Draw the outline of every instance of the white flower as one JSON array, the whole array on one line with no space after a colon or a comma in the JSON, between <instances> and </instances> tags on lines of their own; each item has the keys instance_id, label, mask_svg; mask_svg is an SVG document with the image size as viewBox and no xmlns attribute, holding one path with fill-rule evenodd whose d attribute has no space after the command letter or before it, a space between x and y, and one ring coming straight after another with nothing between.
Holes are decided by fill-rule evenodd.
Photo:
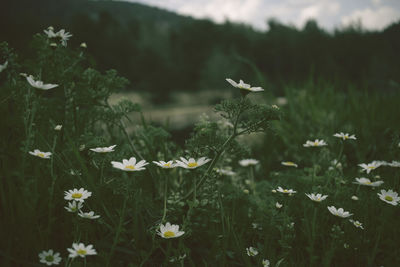
<instances>
[{"instance_id":1,"label":"white flower","mask_svg":"<svg viewBox=\"0 0 400 267\"><path fill-rule=\"evenodd\" d=\"M276 191L287 194L292 194L297 192L291 189L283 189L283 188L279 186L276 190Z\"/></svg>"},{"instance_id":2,"label":"white flower","mask_svg":"<svg viewBox=\"0 0 400 267\"><path fill-rule=\"evenodd\" d=\"M80 47L83 48L87 48L87 44L84 42L80 44Z\"/></svg>"},{"instance_id":3,"label":"white flower","mask_svg":"<svg viewBox=\"0 0 400 267\"><path fill-rule=\"evenodd\" d=\"M239 83L237 83L231 79L230 78L226 78L226 81L230 83L233 86L242 90L247 90L253 92L265 91L264 90L264 89L260 87L252 87L248 84L244 83L241 79Z\"/></svg>"},{"instance_id":4,"label":"white flower","mask_svg":"<svg viewBox=\"0 0 400 267\"><path fill-rule=\"evenodd\" d=\"M60 30L60 31L56 33L56 37L60 38L61 42L63 46L67 46L67 42L72 35L68 32L67 32L63 29Z\"/></svg>"},{"instance_id":5,"label":"white flower","mask_svg":"<svg viewBox=\"0 0 400 267\"><path fill-rule=\"evenodd\" d=\"M51 249L47 251L42 251L42 252L38 254L40 261L40 262L45 264L49 266L54 265L59 265L59 264L61 261L60 253L54 253L52 249Z\"/></svg>"},{"instance_id":6,"label":"white flower","mask_svg":"<svg viewBox=\"0 0 400 267\"><path fill-rule=\"evenodd\" d=\"M263 267L269 267L270 265L270 261L267 259L263 259L262 262Z\"/></svg>"},{"instance_id":7,"label":"white flower","mask_svg":"<svg viewBox=\"0 0 400 267\"><path fill-rule=\"evenodd\" d=\"M327 207L330 212L334 215L342 218L346 218L351 216L354 215L349 213L349 212L343 210L345 209L341 208L337 209L333 206L328 207L330 206Z\"/></svg>"},{"instance_id":8,"label":"white flower","mask_svg":"<svg viewBox=\"0 0 400 267\"><path fill-rule=\"evenodd\" d=\"M62 129L62 125L56 125L54 129L54 130L59 131Z\"/></svg>"},{"instance_id":9,"label":"white flower","mask_svg":"<svg viewBox=\"0 0 400 267\"><path fill-rule=\"evenodd\" d=\"M144 160L142 160L136 163L136 159L135 157L131 157L129 160L125 159L121 162L112 161L111 164L112 164L114 168L120 169L124 171L140 171L145 170L144 166L145 166L150 163L148 163Z\"/></svg>"},{"instance_id":10,"label":"white flower","mask_svg":"<svg viewBox=\"0 0 400 267\"><path fill-rule=\"evenodd\" d=\"M305 147L315 147L326 146L327 144L324 140L320 139L322 140L316 139L315 141L311 141L307 140L305 144L302 145Z\"/></svg>"},{"instance_id":11,"label":"white flower","mask_svg":"<svg viewBox=\"0 0 400 267\"><path fill-rule=\"evenodd\" d=\"M73 201L68 203L68 206L64 207L68 212L74 213L78 211L83 207L83 203L82 202L73 200Z\"/></svg>"},{"instance_id":12,"label":"white flower","mask_svg":"<svg viewBox=\"0 0 400 267\"><path fill-rule=\"evenodd\" d=\"M253 247L248 247L250 248L246 248L247 255L250 256L254 257L255 256L258 254L258 250L257 249Z\"/></svg>"},{"instance_id":13,"label":"white flower","mask_svg":"<svg viewBox=\"0 0 400 267\"><path fill-rule=\"evenodd\" d=\"M114 152L114 147L115 149L116 145L114 145L107 147L103 147L91 148L90 150L94 152L101 153L105 153Z\"/></svg>"},{"instance_id":14,"label":"white flower","mask_svg":"<svg viewBox=\"0 0 400 267\"><path fill-rule=\"evenodd\" d=\"M364 185L373 187L377 187L383 184L384 183L383 181L379 181L371 182L371 180L367 178L362 177L360 178L355 178L356 182L352 182L355 184Z\"/></svg>"},{"instance_id":15,"label":"white flower","mask_svg":"<svg viewBox=\"0 0 400 267\"><path fill-rule=\"evenodd\" d=\"M278 202L276 202L275 205L276 208L279 209L283 207L283 205Z\"/></svg>"},{"instance_id":16,"label":"white flower","mask_svg":"<svg viewBox=\"0 0 400 267\"><path fill-rule=\"evenodd\" d=\"M387 191L385 190L381 190L381 193L377 193L377 194L381 200L389 204L396 206L398 205L400 201L400 197L399 197L397 192L395 192L391 189Z\"/></svg>"},{"instance_id":17,"label":"white flower","mask_svg":"<svg viewBox=\"0 0 400 267\"><path fill-rule=\"evenodd\" d=\"M241 166L246 167L252 165L256 165L260 162L258 160L254 159L242 159L244 160L240 160L239 163Z\"/></svg>"},{"instance_id":18,"label":"white flower","mask_svg":"<svg viewBox=\"0 0 400 267\"><path fill-rule=\"evenodd\" d=\"M46 31L45 29L44 32L47 36L49 38L55 38L56 36L56 34L54 32L54 28L51 26L49 26Z\"/></svg>"},{"instance_id":19,"label":"white flower","mask_svg":"<svg viewBox=\"0 0 400 267\"><path fill-rule=\"evenodd\" d=\"M0 63L0 73L7 68L8 64L8 61L5 61L5 63L1 65Z\"/></svg>"},{"instance_id":20,"label":"white flower","mask_svg":"<svg viewBox=\"0 0 400 267\"><path fill-rule=\"evenodd\" d=\"M29 151L29 154L45 159L50 159L50 156L53 154L50 152L43 152L37 149L33 150L35 151Z\"/></svg>"},{"instance_id":21,"label":"white flower","mask_svg":"<svg viewBox=\"0 0 400 267\"><path fill-rule=\"evenodd\" d=\"M43 82L39 80L35 81L32 75L28 75L30 76L26 77L27 80L30 85L35 88L43 90L48 90L56 87L60 85L54 84L44 84Z\"/></svg>"},{"instance_id":22,"label":"white flower","mask_svg":"<svg viewBox=\"0 0 400 267\"><path fill-rule=\"evenodd\" d=\"M356 196L354 194L351 198L351 199L356 201L360 199Z\"/></svg>"},{"instance_id":23,"label":"white flower","mask_svg":"<svg viewBox=\"0 0 400 267\"><path fill-rule=\"evenodd\" d=\"M96 255L97 253L95 249L94 250L93 245L90 245L86 246L82 243L74 243L73 242L72 247L67 249L70 254L69 255L70 258L74 258L78 256L84 258L82 257L86 257L88 255Z\"/></svg>"},{"instance_id":24,"label":"white flower","mask_svg":"<svg viewBox=\"0 0 400 267\"><path fill-rule=\"evenodd\" d=\"M180 157L180 160L176 160L176 164L181 167L184 168L189 169L193 169L201 166L212 160L205 157L202 157L197 160L197 162L194 158L190 158L189 161L182 157Z\"/></svg>"},{"instance_id":25,"label":"white flower","mask_svg":"<svg viewBox=\"0 0 400 267\"><path fill-rule=\"evenodd\" d=\"M74 201L85 202L83 201L88 198L93 194L83 188L78 189L74 188L73 190L69 190L64 192L65 196L64 199L67 200L76 200Z\"/></svg>"},{"instance_id":26,"label":"white flower","mask_svg":"<svg viewBox=\"0 0 400 267\"><path fill-rule=\"evenodd\" d=\"M388 163L388 166L393 167L400 167L400 162L398 161L393 161L390 163Z\"/></svg>"},{"instance_id":27,"label":"white flower","mask_svg":"<svg viewBox=\"0 0 400 267\"><path fill-rule=\"evenodd\" d=\"M298 165L296 163L288 161L289 162L281 162L281 164L285 166L296 167L297 169Z\"/></svg>"},{"instance_id":28,"label":"white flower","mask_svg":"<svg viewBox=\"0 0 400 267\"><path fill-rule=\"evenodd\" d=\"M164 238L168 239L170 238L174 238L182 236L185 232L183 231L179 231L179 225L171 225L168 221L165 225L161 224L159 230L157 230L157 234Z\"/></svg>"},{"instance_id":29,"label":"white flower","mask_svg":"<svg viewBox=\"0 0 400 267\"><path fill-rule=\"evenodd\" d=\"M233 172L230 168L224 168L226 169L220 168L215 170L217 171L216 172L221 174L224 175L229 176L233 176L237 173Z\"/></svg>"},{"instance_id":30,"label":"white flower","mask_svg":"<svg viewBox=\"0 0 400 267\"><path fill-rule=\"evenodd\" d=\"M166 162L165 161L161 161L157 162L158 161L153 161L153 163L159 166L159 167L168 169L169 168L173 168L177 167L177 164L175 164L174 165L173 160Z\"/></svg>"},{"instance_id":31,"label":"white flower","mask_svg":"<svg viewBox=\"0 0 400 267\"><path fill-rule=\"evenodd\" d=\"M96 215L95 216L94 211L86 212L79 211L78 215L83 218L92 219L96 219L100 217L100 215Z\"/></svg>"},{"instance_id":32,"label":"white flower","mask_svg":"<svg viewBox=\"0 0 400 267\"><path fill-rule=\"evenodd\" d=\"M375 161L374 161L368 164L362 163L364 164L357 164L362 168L361 172L366 171L368 175L372 170L374 170L382 165L379 162Z\"/></svg>"},{"instance_id":33,"label":"white flower","mask_svg":"<svg viewBox=\"0 0 400 267\"><path fill-rule=\"evenodd\" d=\"M338 133L337 133L332 136L339 138L340 138L344 140L352 139L355 140L357 139L354 134L352 135L351 135L348 133L345 134L342 132Z\"/></svg>"},{"instance_id":34,"label":"white flower","mask_svg":"<svg viewBox=\"0 0 400 267\"><path fill-rule=\"evenodd\" d=\"M328 197L328 195L324 195L317 193L319 194L310 193L312 194L305 194L307 197L313 201L318 202L320 202L324 200Z\"/></svg>"},{"instance_id":35,"label":"white flower","mask_svg":"<svg viewBox=\"0 0 400 267\"><path fill-rule=\"evenodd\" d=\"M356 221L352 219L348 220L356 227L359 228L363 229L365 228L361 225L363 224L358 221Z\"/></svg>"}]
</instances>

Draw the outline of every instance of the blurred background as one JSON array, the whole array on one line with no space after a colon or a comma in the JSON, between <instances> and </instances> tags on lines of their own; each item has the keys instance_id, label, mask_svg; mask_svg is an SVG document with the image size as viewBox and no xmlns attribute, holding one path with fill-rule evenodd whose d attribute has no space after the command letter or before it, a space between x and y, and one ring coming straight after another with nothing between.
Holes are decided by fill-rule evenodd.
<instances>
[{"instance_id":1,"label":"blurred background","mask_svg":"<svg viewBox=\"0 0 400 267\"><path fill-rule=\"evenodd\" d=\"M279 105L286 104L284 87L298 88L311 81L315 83L322 81L333 87L336 92L351 89L389 93L400 89L400 0L360 0L356 1L334 0L330 1L304 0L191 0L90 1L82 0L2 0L0 11L0 23L1 41L7 41L21 56L29 56L31 52L27 43L35 33L40 33L50 25L57 30L63 28L74 35L67 45L75 47L84 42L88 45L87 51L95 67L101 70L115 69L123 76L129 79L131 83L124 91L114 96L112 102L125 96L141 104L148 117L155 121L165 121L167 117L177 130L186 131L202 112L211 113L210 106L233 94L235 90L224 80L229 77L237 81L241 79L255 86L262 86L267 92L266 97Z\"/></svg>"}]
</instances>

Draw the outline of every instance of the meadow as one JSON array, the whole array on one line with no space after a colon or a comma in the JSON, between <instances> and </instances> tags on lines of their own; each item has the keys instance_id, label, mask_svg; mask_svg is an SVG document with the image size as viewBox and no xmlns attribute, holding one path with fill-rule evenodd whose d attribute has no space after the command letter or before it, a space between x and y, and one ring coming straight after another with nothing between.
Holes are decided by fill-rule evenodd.
<instances>
[{"instance_id":1,"label":"meadow","mask_svg":"<svg viewBox=\"0 0 400 267\"><path fill-rule=\"evenodd\" d=\"M43 32L35 35L30 45L35 52L34 57L22 58L5 42L0 44L0 109L3 115L0 121L0 207L1 217L0 266L9 266L301 266L400 266L399 192L400 188L400 133L399 90L372 91L353 87L337 88L329 82L314 76L300 86L287 84L284 89L285 105L280 105L268 87L257 87L258 80L241 82L241 77L221 77L234 97L224 99L213 107L214 117L193 113L194 128L187 139L176 142L166 117L164 125L147 119L139 104L127 99L112 104L109 99L127 86L128 81L113 70L101 72L93 68L93 63L86 55L87 44L69 45L70 33L49 27Z\"/></svg>"}]
</instances>

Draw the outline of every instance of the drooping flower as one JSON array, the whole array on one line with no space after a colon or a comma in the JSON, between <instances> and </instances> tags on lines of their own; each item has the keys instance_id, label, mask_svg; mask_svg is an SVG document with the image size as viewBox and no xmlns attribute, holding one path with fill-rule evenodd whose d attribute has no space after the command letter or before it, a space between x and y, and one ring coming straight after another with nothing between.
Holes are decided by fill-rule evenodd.
<instances>
[{"instance_id":1,"label":"drooping flower","mask_svg":"<svg viewBox=\"0 0 400 267\"><path fill-rule=\"evenodd\" d=\"M302 145L305 147L316 147L327 146L327 143L323 140L316 139L315 141L311 141L307 140L305 144Z\"/></svg>"},{"instance_id":2,"label":"drooping flower","mask_svg":"<svg viewBox=\"0 0 400 267\"><path fill-rule=\"evenodd\" d=\"M68 212L74 213L80 211L80 210L83 206L83 203L82 202L73 200L73 201L68 203L68 206L64 207Z\"/></svg>"},{"instance_id":3,"label":"drooping flower","mask_svg":"<svg viewBox=\"0 0 400 267\"><path fill-rule=\"evenodd\" d=\"M383 184L384 183L383 181L379 181L371 182L371 180L367 178L362 177L360 178L355 178L356 182L352 182L355 184L363 185L373 187L377 187Z\"/></svg>"},{"instance_id":4,"label":"drooping flower","mask_svg":"<svg viewBox=\"0 0 400 267\"><path fill-rule=\"evenodd\" d=\"M283 189L283 188L279 186L276 190L278 192L280 192L286 194L293 194L297 192L291 189Z\"/></svg>"},{"instance_id":5,"label":"drooping flower","mask_svg":"<svg viewBox=\"0 0 400 267\"><path fill-rule=\"evenodd\" d=\"M264 91L264 89L260 87L251 87L250 84L247 84L242 81L244 80L240 80L240 81L241 82L237 83L231 79L230 78L226 78L226 81L230 83L233 86L242 90L246 90L248 91L255 92Z\"/></svg>"},{"instance_id":6,"label":"drooping flower","mask_svg":"<svg viewBox=\"0 0 400 267\"><path fill-rule=\"evenodd\" d=\"M67 200L76 200L74 201L85 202L83 201L88 198L93 194L83 188L78 189L74 188L73 190L69 190L64 192L65 196L64 199Z\"/></svg>"},{"instance_id":7,"label":"drooping flower","mask_svg":"<svg viewBox=\"0 0 400 267\"><path fill-rule=\"evenodd\" d=\"M263 267L269 267L270 265L270 261L267 259L263 259L262 262Z\"/></svg>"},{"instance_id":8,"label":"drooping flower","mask_svg":"<svg viewBox=\"0 0 400 267\"><path fill-rule=\"evenodd\" d=\"M309 199L315 202L320 202L324 200L328 197L328 195L324 195L317 193L319 194L310 193L312 194L305 194Z\"/></svg>"},{"instance_id":9,"label":"drooping flower","mask_svg":"<svg viewBox=\"0 0 400 267\"><path fill-rule=\"evenodd\" d=\"M364 229L364 227L363 227L361 222L353 220L353 219L348 220L356 227L362 229Z\"/></svg>"},{"instance_id":10,"label":"drooping flower","mask_svg":"<svg viewBox=\"0 0 400 267\"><path fill-rule=\"evenodd\" d=\"M357 164L362 168L361 172L366 171L368 175L372 170L374 170L382 165L378 162L377 161L373 161L373 162L367 164L363 163L364 164Z\"/></svg>"},{"instance_id":11,"label":"drooping flower","mask_svg":"<svg viewBox=\"0 0 400 267\"><path fill-rule=\"evenodd\" d=\"M377 194L381 200L385 202L394 206L396 206L398 205L400 201L400 197L399 197L397 192L392 191L391 189L387 191L385 190L381 190L381 192Z\"/></svg>"},{"instance_id":12,"label":"drooping flower","mask_svg":"<svg viewBox=\"0 0 400 267\"><path fill-rule=\"evenodd\" d=\"M26 77L26 78L28 82L32 87L43 90L48 90L60 86L56 84L44 84L43 81L37 80L35 81L34 77L31 75L30 75Z\"/></svg>"},{"instance_id":13,"label":"drooping flower","mask_svg":"<svg viewBox=\"0 0 400 267\"><path fill-rule=\"evenodd\" d=\"M259 162L258 160L254 159L242 159L244 160L240 160L239 163L241 166L245 167L253 165L257 165Z\"/></svg>"},{"instance_id":14,"label":"drooping flower","mask_svg":"<svg viewBox=\"0 0 400 267\"><path fill-rule=\"evenodd\" d=\"M96 219L100 217L100 215L96 215L95 216L94 211L86 212L79 211L78 215L83 218L90 219Z\"/></svg>"},{"instance_id":15,"label":"drooping flower","mask_svg":"<svg viewBox=\"0 0 400 267\"><path fill-rule=\"evenodd\" d=\"M293 167L297 168L298 166L296 163L288 161L289 162L281 162L282 165L286 166Z\"/></svg>"},{"instance_id":16,"label":"drooping flower","mask_svg":"<svg viewBox=\"0 0 400 267\"><path fill-rule=\"evenodd\" d=\"M87 44L84 42L80 44L80 47L83 48L87 48Z\"/></svg>"},{"instance_id":17,"label":"drooping flower","mask_svg":"<svg viewBox=\"0 0 400 267\"><path fill-rule=\"evenodd\" d=\"M97 253L96 251L91 244L86 246L82 243L74 243L73 242L72 247L67 249L70 254L69 255L70 258L81 257L83 258L90 255L96 255Z\"/></svg>"},{"instance_id":18,"label":"drooping flower","mask_svg":"<svg viewBox=\"0 0 400 267\"><path fill-rule=\"evenodd\" d=\"M282 204L278 202L276 202L275 205L276 208L279 209L283 207L283 204Z\"/></svg>"},{"instance_id":19,"label":"drooping flower","mask_svg":"<svg viewBox=\"0 0 400 267\"><path fill-rule=\"evenodd\" d=\"M259 254L257 253L259 253L257 249L253 247L248 247L250 248L246 248L246 252L248 256L254 257L255 256Z\"/></svg>"},{"instance_id":20,"label":"drooping flower","mask_svg":"<svg viewBox=\"0 0 400 267\"><path fill-rule=\"evenodd\" d=\"M193 158L191 158L188 160L182 157L180 157L180 160L176 160L176 164L181 167L184 168L189 169L193 169L201 166L209 162L211 159L204 157L199 158L197 161Z\"/></svg>"},{"instance_id":21,"label":"drooping flower","mask_svg":"<svg viewBox=\"0 0 400 267\"><path fill-rule=\"evenodd\" d=\"M388 166L393 167L400 167L400 162L398 161L393 161L390 163L388 163Z\"/></svg>"},{"instance_id":22,"label":"drooping flower","mask_svg":"<svg viewBox=\"0 0 400 267\"><path fill-rule=\"evenodd\" d=\"M29 151L29 155L30 154L37 157L45 159L50 159L50 156L53 154L50 152L43 152L37 149L33 150L35 151Z\"/></svg>"},{"instance_id":23,"label":"drooping flower","mask_svg":"<svg viewBox=\"0 0 400 267\"><path fill-rule=\"evenodd\" d=\"M40 253L38 255L41 263L43 263L49 266L54 265L59 265L62 259L60 256L60 253L56 252L55 254L52 249L51 249L47 251L43 251Z\"/></svg>"},{"instance_id":24,"label":"drooping flower","mask_svg":"<svg viewBox=\"0 0 400 267\"><path fill-rule=\"evenodd\" d=\"M351 198L351 199L356 201L360 199L356 196L354 194Z\"/></svg>"},{"instance_id":25,"label":"drooping flower","mask_svg":"<svg viewBox=\"0 0 400 267\"><path fill-rule=\"evenodd\" d=\"M233 176L237 174L234 172L228 167L229 168L220 168L216 169L216 172L220 173L220 174L228 176Z\"/></svg>"},{"instance_id":26,"label":"drooping flower","mask_svg":"<svg viewBox=\"0 0 400 267\"><path fill-rule=\"evenodd\" d=\"M336 133L332 136L343 139L344 141L350 139L356 140L357 139L354 134L352 135L351 135L348 133L345 134L342 132L338 133Z\"/></svg>"},{"instance_id":27,"label":"drooping flower","mask_svg":"<svg viewBox=\"0 0 400 267\"><path fill-rule=\"evenodd\" d=\"M182 231L179 231L179 225L171 225L168 221L165 225L161 224L160 227L160 228L157 232L157 234L166 239L179 237L183 235L186 232Z\"/></svg>"},{"instance_id":28,"label":"drooping flower","mask_svg":"<svg viewBox=\"0 0 400 267\"><path fill-rule=\"evenodd\" d=\"M97 153L105 153L114 152L114 147L115 149L116 145L114 145L107 147L103 147L91 148L90 150Z\"/></svg>"},{"instance_id":29,"label":"drooping flower","mask_svg":"<svg viewBox=\"0 0 400 267\"><path fill-rule=\"evenodd\" d=\"M144 160L137 162L135 157L131 157L129 160L125 159L121 162L112 161L111 164L112 164L114 168L120 169L124 171L140 171L145 170L144 166L148 165L149 163Z\"/></svg>"},{"instance_id":30,"label":"drooping flower","mask_svg":"<svg viewBox=\"0 0 400 267\"><path fill-rule=\"evenodd\" d=\"M344 211L344 209L342 208L337 209L333 206L329 206L327 207L330 212L330 213L334 215L342 218L346 218L351 216L354 215L348 212L349 211Z\"/></svg>"},{"instance_id":31,"label":"drooping flower","mask_svg":"<svg viewBox=\"0 0 400 267\"><path fill-rule=\"evenodd\" d=\"M54 129L54 130L59 131L62 129L62 125L56 125Z\"/></svg>"},{"instance_id":32,"label":"drooping flower","mask_svg":"<svg viewBox=\"0 0 400 267\"><path fill-rule=\"evenodd\" d=\"M8 61L4 61L6 62L1 65L0 63L0 73L7 68L8 64Z\"/></svg>"},{"instance_id":33,"label":"drooping flower","mask_svg":"<svg viewBox=\"0 0 400 267\"><path fill-rule=\"evenodd\" d=\"M173 163L173 160L167 162L163 161L153 161L153 163L162 168L168 169L170 168L174 168L178 166L177 164Z\"/></svg>"}]
</instances>

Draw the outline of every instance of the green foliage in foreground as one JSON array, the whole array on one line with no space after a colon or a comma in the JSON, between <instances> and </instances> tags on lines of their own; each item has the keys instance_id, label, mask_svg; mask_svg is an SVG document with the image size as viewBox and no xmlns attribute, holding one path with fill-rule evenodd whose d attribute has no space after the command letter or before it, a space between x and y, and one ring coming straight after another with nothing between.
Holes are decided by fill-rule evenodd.
<instances>
[{"instance_id":1,"label":"green foliage in foreground","mask_svg":"<svg viewBox=\"0 0 400 267\"><path fill-rule=\"evenodd\" d=\"M46 38L38 34L34 40L37 57L21 61L4 42L0 47L0 63L8 60L8 67L0 73L0 109L3 114L0 124L0 205L1 217L0 266L39 266L39 252L52 248L63 256L62 266L261 266L262 259L268 259L272 266L390 266L400 264L399 255L400 229L398 221L399 207L381 201L373 187L352 184L355 177L365 176L374 181L384 180L382 188L399 191L399 168L382 166L368 174L359 174L357 164L374 160L399 160L398 129L399 114L396 110L400 94L382 95L354 92L338 94L328 86L318 90L307 84L303 90L287 89L288 105L282 108L252 103L248 97L225 100L214 109L223 116L217 122L203 117L196 125L193 133L183 149L173 143L168 132L145 121L130 121L131 112L141 112L138 105L124 101L112 107L107 100L112 93L126 86L127 80L118 76L114 70L102 73L90 68L82 49L59 47L51 48ZM149 161L207 157L213 160L195 169L174 168L162 169L151 163L144 171L124 172L111 166L110 162L133 157ZM93 211L102 217L94 220L85 219L65 210L64 191L82 187L91 192L92 196L84 201L83 211ZM244 167L237 163L242 159L252 157L251 150L240 140L247 139L251 133L266 131L268 137L263 146L253 150L261 164ZM68 259L68 250L73 242L92 243L98 254L84 258ZM185 234L179 238L165 239L156 234L160 223L178 224ZM44 92L30 86L21 72L33 75L37 79L60 86ZM331 205L353 213L352 219L362 222L363 229L356 227L346 219L333 216L326 208ZM302 146L307 139L325 138L329 146L306 148ZM342 141L331 136L338 131L355 133L358 139ZM312 192L328 195L327 199L319 203L313 202L303 194ZM89 148L115 145L115 152L95 154ZM35 149L52 152L50 159L44 159L28 154ZM297 191L292 194L271 192L279 186ZM298 168L280 166L280 161L296 161ZM258 255L251 257L245 252L248 247L257 248ZM61 131L53 130L58 123L63 125ZM135 126L133 131L128 131L127 124ZM284 206L277 209L276 202ZM359 200L350 199L354 194Z\"/></svg>"}]
</instances>

